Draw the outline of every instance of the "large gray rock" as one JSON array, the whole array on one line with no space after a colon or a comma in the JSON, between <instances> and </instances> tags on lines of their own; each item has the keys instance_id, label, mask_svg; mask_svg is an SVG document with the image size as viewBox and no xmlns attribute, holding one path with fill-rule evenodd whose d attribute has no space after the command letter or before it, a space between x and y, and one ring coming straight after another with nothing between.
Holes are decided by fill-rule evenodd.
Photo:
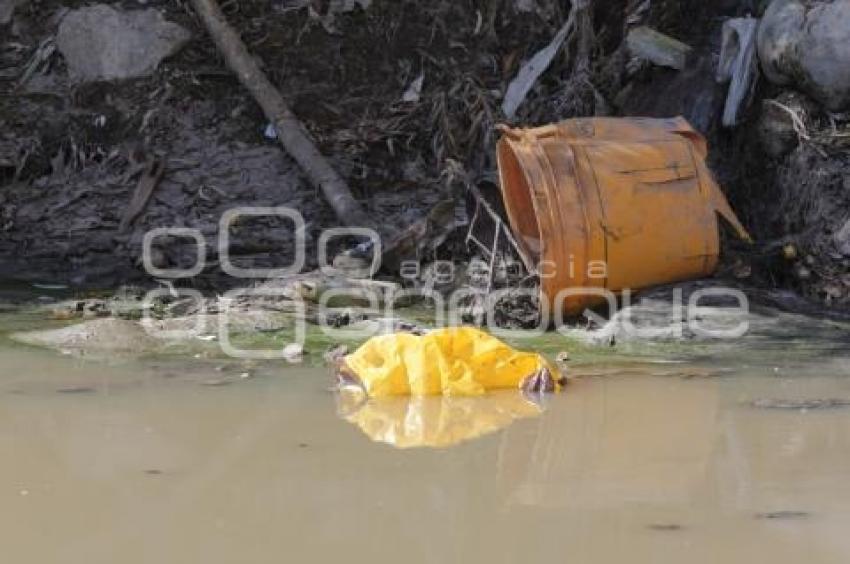
<instances>
[{"instance_id":1,"label":"large gray rock","mask_svg":"<svg viewBox=\"0 0 850 564\"><path fill-rule=\"evenodd\" d=\"M115 80L150 75L163 59L177 52L190 38L190 33L179 25L168 21L155 9L120 11L105 5L94 5L69 12L61 22L56 40L57 47L66 60L71 78L82 81Z\"/></svg>"},{"instance_id":2,"label":"large gray rock","mask_svg":"<svg viewBox=\"0 0 850 564\"><path fill-rule=\"evenodd\" d=\"M758 37L758 51L764 72L770 81L782 85L794 85L834 112L850 107L850 0L774 0L767 9L760 25Z\"/></svg>"}]
</instances>

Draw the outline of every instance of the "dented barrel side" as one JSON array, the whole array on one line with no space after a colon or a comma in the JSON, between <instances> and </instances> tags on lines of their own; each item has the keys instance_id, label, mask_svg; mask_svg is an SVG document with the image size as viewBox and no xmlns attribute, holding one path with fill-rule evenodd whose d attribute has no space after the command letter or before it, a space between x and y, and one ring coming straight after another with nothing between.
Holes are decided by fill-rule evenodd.
<instances>
[{"instance_id":1,"label":"dented barrel side","mask_svg":"<svg viewBox=\"0 0 850 564\"><path fill-rule=\"evenodd\" d=\"M507 129L497 148L501 185L509 220L523 251L538 265L544 304L560 314L575 315L604 299L602 288L616 293L660 284L707 276L715 271L719 254L718 213L726 219L741 238L750 239L705 165L706 141L682 119L597 118L572 120L535 129Z\"/></svg>"}]
</instances>

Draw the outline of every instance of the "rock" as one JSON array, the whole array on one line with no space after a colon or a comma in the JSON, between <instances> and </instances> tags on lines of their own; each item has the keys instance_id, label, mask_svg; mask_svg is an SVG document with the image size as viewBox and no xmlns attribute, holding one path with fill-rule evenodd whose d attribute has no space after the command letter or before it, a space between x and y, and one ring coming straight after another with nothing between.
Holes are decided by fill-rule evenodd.
<instances>
[{"instance_id":1,"label":"rock","mask_svg":"<svg viewBox=\"0 0 850 564\"><path fill-rule=\"evenodd\" d=\"M84 322L59 329L13 333L10 338L22 343L85 354L102 353L142 353L156 350L162 344L147 334L139 322L109 318L103 318Z\"/></svg>"},{"instance_id":2,"label":"rock","mask_svg":"<svg viewBox=\"0 0 850 564\"><path fill-rule=\"evenodd\" d=\"M848 219L840 229L833 236L837 250L844 256L850 256L850 219Z\"/></svg>"},{"instance_id":3,"label":"rock","mask_svg":"<svg viewBox=\"0 0 850 564\"><path fill-rule=\"evenodd\" d=\"M758 52L764 72L770 81L782 85L794 85L834 112L850 107L850 11L850 0L774 0L765 13L758 31Z\"/></svg>"},{"instance_id":4,"label":"rock","mask_svg":"<svg viewBox=\"0 0 850 564\"><path fill-rule=\"evenodd\" d=\"M688 57L692 49L687 45L677 40L645 26L640 26L631 30L627 37L627 46L632 55L649 61L656 65L668 67L678 70L685 69Z\"/></svg>"},{"instance_id":5,"label":"rock","mask_svg":"<svg viewBox=\"0 0 850 564\"><path fill-rule=\"evenodd\" d=\"M105 5L94 5L69 12L60 23L56 43L67 63L70 75L77 81L117 80L145 76L151 74L163 59L177 52L190 38L190 33L179 25L168 21L155 9L120 11Z\"/></svg>"},{"instance_id":6,"label":"rock","mask_svg":"<svg viewBox=\"0 0 850 564\"><path fill-rule=\"evenodd\" d=\"M293 363L298 363L302 362L304 353L304 349L303 345L296 343L291 343L286 345L283 349L282 354L283 358L288 362Z\"/></svg>"},{"instance_id":7,"label":"rock","mask_svg":"<svg viewBox=\"0 0 850 564\"><path fill-rule=\"evenodd\" d=\"M17 7L22 5L29 0L0 0L0 25L8 24L11 21L13 13Z\"/></svg>"}]
</instances>

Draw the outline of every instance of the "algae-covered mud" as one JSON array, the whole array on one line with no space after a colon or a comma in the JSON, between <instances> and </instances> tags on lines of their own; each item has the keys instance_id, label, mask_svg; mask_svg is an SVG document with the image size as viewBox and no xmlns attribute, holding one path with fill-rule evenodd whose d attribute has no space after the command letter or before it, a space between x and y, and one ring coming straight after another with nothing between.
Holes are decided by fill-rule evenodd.
<instances>
[{"instance_id":1,"label":"algae-covered mud","mask_svg":"<svg viewBox=\"0 0 850 564\"><path fill-rule=\"evenodd\" d=\"M750 332L740 339L722 342L693 339L603 342L580 332L567 336L551 332L524 345L554 357L558 351L570 351L568 390L536 405L512 394L445 402L447 398L401 399L382 404L353 405L329 390L330 374L319 359L294 365L279 361L233 359L200 347L193 354L156 352L80 355L11 341L8 334L79 323L46 318L43 310L7 305L0 315L0 458L0 540L9 561L74 563L180 561L232 562L361 560L379 562L498 562L575 560L585 562L846 562L849 552L850 494L845 481L850 457L850 367L847 325L769 308L752 308ZM327 344L307 340L307 359Z\"/></svg>"}]
</instances>

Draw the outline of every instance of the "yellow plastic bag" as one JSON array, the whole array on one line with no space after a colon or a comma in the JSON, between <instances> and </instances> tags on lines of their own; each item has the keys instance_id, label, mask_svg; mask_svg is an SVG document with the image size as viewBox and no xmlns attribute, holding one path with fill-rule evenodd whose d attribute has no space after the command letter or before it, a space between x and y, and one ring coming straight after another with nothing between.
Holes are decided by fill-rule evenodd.
<instances>
[{"instance_id":1,"label":"yellow plastic bag","mask_svg":"<svg viewBox=\"0 0 850 564\"><path fill-rule=\"evenodd\" d=\"M374 337L344 359L344 367L358 382L370 397L417 395L443 395L472 396L485 394L488 390L518 388L530 391L557 391L562 384L557 372L542 355L517 351L501 341L476 328L462 327L435 330L423 336L403 333Z\"/></svg>"}]
</instances>

